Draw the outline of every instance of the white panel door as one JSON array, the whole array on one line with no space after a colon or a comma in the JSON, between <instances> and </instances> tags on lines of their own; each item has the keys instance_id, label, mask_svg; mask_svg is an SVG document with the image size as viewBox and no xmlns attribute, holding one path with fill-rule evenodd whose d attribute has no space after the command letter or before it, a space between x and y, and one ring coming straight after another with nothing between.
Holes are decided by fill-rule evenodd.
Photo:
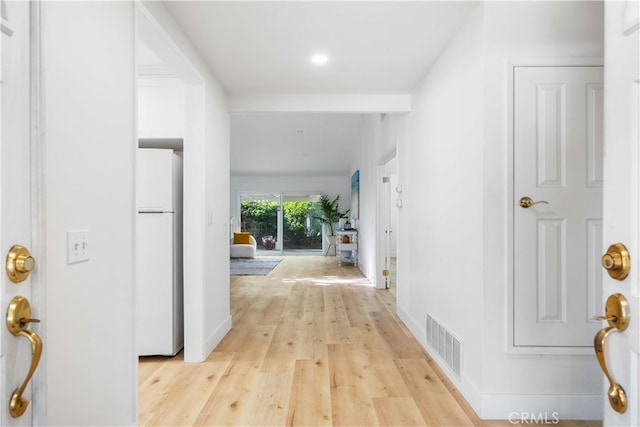
<instances>
[{"instance_id":1,"label":"white panel door","mask_svg":"<svg viewBox=\"0 0 640 427\"><path fill-rule=\"evenodd\" d=\"M628 248L631 260L629 275L622 280L617 280L604 273L603 288L603 301L607 300L610 295L618 293L625 295L630 307L630 319L628 328L622 332L613 331L605 341L603 347L604 360L614 382L618 383L626 393L627 408L621 413L613 409L610 400L618 397L614 394L609 397L610 381L603 376L603 386L604 426L640 426L640 255L640 67L640 10L638 1L620 2L606 1L605 6L605 109L604 144L605 149L604 168L603 252L612 244L621 242ZM600 303L600 314L604 314L604 303ZM607 322L602 322L601 328L609 326Z\"/></svg>"},{"instance_id":2,"label":"white panel door","mask_svg":"<svg viewBox=\"0 0 640 427\"><path fill-rule=\"evenodd\" d=\"M602 222L602 137L603 67L516 67L514 73L514 321L514 342L516 346L553 347L590 346L600 323L595 320L600 310L601 273L599 268ZM532 205L524 208L519 201L528 196Z\"/></svg>"},{"instance_id":3,"label":"white panel door","mask_svg":"<svg viewBox=\"0 0 640 427\"><path fill-rule=\"evenodd\" d=\"M0 118L0 169L1 173L0 222L0 257L3 261L0 283L0 311L2 315L0 339L0 426L28 426L34 424L34 408L39 406L38 399L45 395L32 381L25 388L23 387L32 363L32 351L38 349L36 334L41 334L44 325L26 322L17 325L25 330L18 336L9 333L6 323L7 308L16 297L23 297L31 302L31 318L42 318L42 301L34 301L31 288L39 285L37 266L30 276L20 283L12 282L5 271L4 261L11 247L18 244L27 248L37 260L41 251L32 235L32 226L31 192L32 188L30 147L31 143L30 54L30 2L6 2L2 1L2 24L0 80L1 113ZM9 404L15 391L21 394L20 404L16 406L17 413L11 413ZM36 374L43 370L40 365Z\"/></svg>"}]
</instances>

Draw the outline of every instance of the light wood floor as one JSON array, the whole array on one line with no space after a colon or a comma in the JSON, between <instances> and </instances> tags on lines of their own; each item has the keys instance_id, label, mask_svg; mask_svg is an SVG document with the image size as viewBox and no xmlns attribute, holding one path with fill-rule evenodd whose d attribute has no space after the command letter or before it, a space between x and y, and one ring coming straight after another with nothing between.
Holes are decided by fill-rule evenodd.
<instances>
[{"instance_id":1,"label":"light wood floor","mask_svg":"<svg viewBox=\"0 0 640 427\"><path fill-rule=\"evenodd\" d=\"M481 421L395 315L394 296L387 291L373 289L356 268L349 266L338 267L333 257L303 257L287 257L267 276L231 276L231 306L234 327L203 364L184 364L181 355L171 358L141 358L139 366L139 425L144 426L290 426L513 426L507 421ZM599 426L600 422L562 421L560 427Z\"/></svg>"}]
</instances>

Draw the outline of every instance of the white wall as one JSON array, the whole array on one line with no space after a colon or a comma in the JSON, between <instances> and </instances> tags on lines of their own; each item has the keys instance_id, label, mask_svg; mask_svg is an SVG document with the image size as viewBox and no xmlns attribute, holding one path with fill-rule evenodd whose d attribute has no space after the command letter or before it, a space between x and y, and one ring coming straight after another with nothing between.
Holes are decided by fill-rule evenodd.
<instances>
[{"instance_id":1,"label":"white wall","mask_svg":"<svg viewBox=\"0 0 640 427\"><path fill-rule=\"evenodd\" d=\"M185 101L185 91L184 84L181 79L174 77L138 77L138 138L169 138L182 139L184 135Z\"/></svg>"},{"instance_id":2,"label":"white wall","mask_svg":"<svg viewBox=\"0 0 640 427\"><path fill-rule=\"evenodd\" d=\"M401 221L398 271L398 314L422 343L425 343L426 315L430 314L464 343L462 388L481 382L483 337L482 323L475 321L481 318L483 293L482 282L482 207L483 81L483 10L481 6L472 15L467 23L438 60L413 94L412 112L407 116L407 137L400 147L399 171L404 207L400 213Z\"/></svg>"},{"instance_id":3,"label":"white wall","mask_svg":"<svg viewBox=\"0 0 640 427\"><path fill-rule=\"evenodd\" d=\"M46 260L46 284L47 307L43 326L47 331L44 347L46 365L47 403L43 425L137 425L137 361L135 343L134 274L135 199L134 191L136 135L135 127L134 6L132 2L42 2L42 48L45 128L41 130L45 141L46 205ZM90 261L67 265L67 229L88 229Z\"/></svg>"},{"instance_id":4,"label":"white wall","mask_svg":"<svg viewBox=\"0 0 640 427\"><path fill-rule=\"evenodd\" d=\"M174 54L182 61L183 72L177 72L185 81L185 106L186 110L184 148L184 210L185 332L185 362L202 362L231 328L229 285L228 205L230 184L229 171L229 119L226 94L192 45L160 2L144 2L144 9L148 11L177 50Z\"/></svg>"},{"instance_id":5,"label":"white wall","mask_svg":"<svg viewBox=\"0 0 640 427\"><path fill-rule=\"evenodd\" d=\"M496 3L488 2L485 6L485 119L483 157L483 227L485 238L483 242L484 264L483 278L484 288L484 350L483 395L508 394L519 396L538 394L559 402L568 403L572 398L567 396L582 396L577 405L571 404L558 410L564 418L571 416L570 410L577 408L580 416L601 419L601 373L590 348L581 356L542 356L509 354L504 350L509 339L508 332L505 327L495 328L495 312L506 318L505 309L508 305L507 290L513 286L510 276L511 255L509 251L509 208L515 204L510 190L511 169L510 157L512 141L509 136L510 116L508 105L508 84L511 73L507 63L527 63L533 60L544 65L564 65L588 58L596 58L586 62L592 65L603 59L603 4L599 2L548 2ZM489 416L500 411L500 399L486 397L482 409ZM516 379L504 372L518 372ZM552 405L545 405L548 411Z\"/></svg>"},{"instance_id":6,"label":"white wall","mask_svg":"<svg viewBox=\"0 0 640 427\"><path fill-rule=\"evenodd\" d=\"M357 221L358 233L358 249L359 267L362 272L372 284L376 284L377 272L376 260L377 238L377 189L378 185L377 172L377 148L381 145L382 135L382 122L380 114L372 114L364 117L360 139L356 148L351 170L352 175L358 169L360 182L359 187L360 198L359 205L359 217Z\"/></svg>"},{"instance_id":7,"label":"white wall","mask_svg":"<svg viewBox=\"0 0 640 427\"><path fill-rule=\"evenodd\" d=\"M398 301L398 313L421 342L425 343L425 319L429 313L463 341L462 379L454 381L478 413L484 418L506 418L511 411L559 411L560 417L597 419L600 413L600 375L592 355L561 356L511 353L508 337L510 269L511 255L508 251L511 172L508 99L509 61L551 59L550 63L561 63L570 57L602 57L602 4L595 2L487 2L480 6L414 92L412 110L408 119L407 140L399 146L399 171L405 207L400 214Z\"/></svg>"}]
</instances>

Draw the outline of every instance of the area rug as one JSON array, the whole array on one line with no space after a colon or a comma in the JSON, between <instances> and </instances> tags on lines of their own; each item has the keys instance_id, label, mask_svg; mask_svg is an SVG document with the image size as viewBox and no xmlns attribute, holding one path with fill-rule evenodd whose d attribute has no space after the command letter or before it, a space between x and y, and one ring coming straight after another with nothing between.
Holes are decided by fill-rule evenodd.
<instances>
[{"instance_id":1,"label":"area rug","mask_svg":"<svg viewBox=\"0 0 640 427\"><path fill-rule=\"evenodd\" d=\"M283 259L279 257L262 257L258 258L231 258L230 263L230 275L241 275L262 276L266 275L278 265Z\"/></svg>"}]
</instances>

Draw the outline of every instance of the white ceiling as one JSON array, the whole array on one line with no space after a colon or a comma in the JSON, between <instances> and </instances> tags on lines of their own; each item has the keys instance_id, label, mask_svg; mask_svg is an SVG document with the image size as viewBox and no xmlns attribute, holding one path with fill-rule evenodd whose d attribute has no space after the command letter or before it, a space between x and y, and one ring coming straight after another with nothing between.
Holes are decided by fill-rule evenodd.
<instances>
[{"instance_id":1,"label":"white ceiling","mask_svg":"<svg viewBox=\"0 0 640 427\"><path fill-rule=\"evenodd\" d=\"M174 1L165 3L166 7L207 62L215 75L230 94L249 93L404 93L411 91L478 3L459 1L374 1L281 1ZM323 52L329 56L329 62L323 67L312 66L310 57L317 52Z\"/></svg>"},{"instance_id":2,"label":"white ceiling","mask_svg":"<svg viewBox=\"0 0 640 427\"><path fill-rule=\"evenodd\" d=\"M208 64L213 73L230 95L271 94L373 94L410 93L479 2L451 1L280 1L164 1L166 7ZM233 114L231 120L231 175L350 175L350 155L359 136L362 115L283 113L263 114ZM312 65L309 58L318 51L329 55L329 62L321 67Z\"/></svg>"},{"instance_id":3,"label":"white ceiling","mask_svg":"<svg viewBox=\"0 0 640 427\"><path fill-rule=\"evenodd\" d=\"M354 144L359 139L362 120L362 115L356 114L271 113L238 113L231 116L232 147L231 152L231 175L289 175L316 176L349 175Z\"/></svg>"}]
</instances>

